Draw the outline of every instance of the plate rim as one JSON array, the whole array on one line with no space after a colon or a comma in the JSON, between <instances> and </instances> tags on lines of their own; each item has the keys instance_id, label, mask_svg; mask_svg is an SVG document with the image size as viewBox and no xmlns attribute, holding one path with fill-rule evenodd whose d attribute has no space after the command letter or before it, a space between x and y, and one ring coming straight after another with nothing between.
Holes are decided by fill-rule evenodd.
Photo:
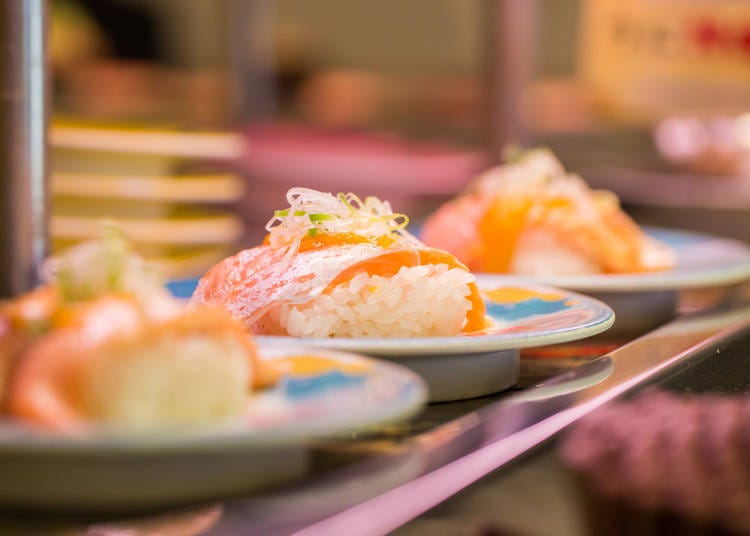
<instances>
[{"instance_id":1,"label":"plate rim","mask_svg":"<svg viewBox=\"0 0 750 536\"><path fill-rule=\"evenodd\" d=\"M539 283L580 292L600 292L623 293L647 291L672 291L721 286L730 286L750 279L750 245L738 240L706 233L672 228L652 226L641 226L643 230L651 236L667 233L673 236L724 242L745 253L746 261L732 265L683 273L676 273L672 270L645 273L627 274L600 274L557 276L527 276L511 274L526 282ZM496 274L477 272L477 279L506 274Z\"/></svg>"}]
</instances>

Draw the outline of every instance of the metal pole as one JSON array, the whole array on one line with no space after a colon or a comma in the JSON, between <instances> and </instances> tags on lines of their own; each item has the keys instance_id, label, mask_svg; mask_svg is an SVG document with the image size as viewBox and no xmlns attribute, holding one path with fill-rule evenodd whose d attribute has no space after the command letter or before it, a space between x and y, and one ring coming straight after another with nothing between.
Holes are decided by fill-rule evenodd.
<instances>
[{"instance_id":1,"label":"metal pole","mask_svg":"<svg viewBox=\"0 0 750 536\"><path fill-rule=\"evenodd\" d=\"M484 46L484 58L487 94L487 131L490 156L493 160L499 161L503 148L508 144L523 144L528 142L529 136L524 112L527 101L525 97L532 74L536 26L535 22L536 0L484 0L487 28Z\"/></svg>"},{"instance_id":2,"label":"metal pole","mask_svg":"<svg viewBox=\"0 0 750 536\"><path fill-rule=\"evenodd\" d=\"M275 8L273 0L228 0L226 4L227 8L227 33L228 65L231 85L230 122L245 125L250 122L266 120L273 116L276 108L276 90L274 80L274 56Z\"/></svg>"},{"instance_id":3,"label":"metal pole","mask_svg":"<svg viewBox=\"0 0 750 536\"><path fill-rule=\"evenodd\" d=\"M46 77L46 11L45 0L1 0L0 5L0 297L11 296L30 289L36 283L36 269L46 253L47 238L46 151L47 112Z\"/></svg>"}]
</instances>

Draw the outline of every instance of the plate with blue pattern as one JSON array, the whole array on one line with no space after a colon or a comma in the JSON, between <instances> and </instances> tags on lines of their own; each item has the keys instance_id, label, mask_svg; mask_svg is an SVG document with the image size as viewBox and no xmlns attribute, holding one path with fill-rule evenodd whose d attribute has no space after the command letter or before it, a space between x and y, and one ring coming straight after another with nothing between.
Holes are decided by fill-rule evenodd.
<instances>
[{"instance_id":1,"label":"plate with blue pattern","mask_svg":"<svg viewBox=\"0 0 750 536\"><path fill-rule=\"evenodd\" d=\"M543 284L585 292L629 293L633 292L678 290L733 285L750 279L750 246L740 241L701 233L670 229L643 227L647 234L669 246L675 254L675 266L669 270L640 273L535 276L527 279Z\"/></svg>"},{"instance_id":2,"label":"plate with blue pattern","mask_svg":"<svg viewBox=\"0 0 750 536\"><path fill-rule=\"evenodd\" d=\"M309 468L309 450L314 440L326 437L346 437L354 432L407 419L420 412L427 398L425 383L415 374L402 366L354 354L295 346L270 347L261 343L258 348L260 358L273 364L281 374L275 386L254 392L243 415L225 425L181 432L127 434L95 433L81 437L70 437L37 431L8 420L0 422L0 504L28 508L85 511L91 510L124 511L171 506L264 489L303 477Z\"/></svg>"},{"instance_id":3,"label":"plate with blue pattern","mask_svg":"<svg viewBox=\"0 0 750 536\"><path fill-rule=\"evenodd\" d=\"M680 230L644 227L644 231L671 248L675 256L675 266L669 270L641 273L595 274L531 276L523 277L524 281L538 283L585 293L608 304L616 312L617 322L609 335L621 338L630 338L654 328L673 318L677 314L681 298L689 291L699 291L709 289L731 293L732 286L750 280L750 246L740 241L701 233ZM488 274L478 274L479 279L491 280L495 276Z\"/></svg>"},{"instance_id":4,"label":"plate with blue pattern","mask_svg":"<svg viewBox=\"0 0 750 536\"><path fill-rule=\"evenodd\" d=\"M520 349L563 343L590 337L608 329L614 323L614 313L610 307L599 301L576 293L523 282L508 276L478 277L477 282L486 304L488 327L484 330L447 337L393 338L292 338L285 336L256 336L264 344L281 348L293 341L298 344L325 349L354 352L375 356L410 368L424 379L429 389L429 402L460 400L495 393L513 386L517 381L520 369ZM173 282L170 289L178 296L189 297L196 282Z\"/></svg>"}]
</instances>

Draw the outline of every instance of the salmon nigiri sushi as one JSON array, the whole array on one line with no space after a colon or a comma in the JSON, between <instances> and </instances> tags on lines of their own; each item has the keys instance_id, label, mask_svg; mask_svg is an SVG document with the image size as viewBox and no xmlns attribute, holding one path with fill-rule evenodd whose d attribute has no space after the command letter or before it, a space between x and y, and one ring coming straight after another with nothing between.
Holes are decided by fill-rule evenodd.
<instances>
[{"instance_id":1,"label":"salmon nigiri sushi","mask_svg":"<svg viewBox=\"0 0 750 536\"><path fill-rule=\"evenodd\" d=\"M549 150L537 149L521 153L515 162L491 169L480 176L466 192L442 206L425 222L421 236L426 244L450 251L473 271L541 276L607 273L636 273L671 269L675 262L674 254L667 246L646 235L630 217L622 211L616 196L612 192L592 190L579 176L566 173L561 164Z\"/></svg>"},{"instance_id":2,"label":"salmon nigiri sushi","mask_svg":"<svg viewBox=\"0 0 750 536\"><path fill-rule=\"evenodd\" d=\"M115 229L105 228L99 240L82 244L47 262L46 284L31 293L0 304L0 410L27 423L68 434L76 434L98 429L158 432L222 424L242 416L252 390L274 380L272 371L262 364L251 339L237 322L221 309L184 310L183 304L170 296L154 271L132 254L126 241Z\"/></svg>"},{"instance_id":3,"label":"salmon nigiri sushi","mask_svg":"<svg viewBox=\"0 0 750 536\"><path fill-rule=\"evenodd\" d=\"M485 328L485 307L473 275L452 254L426 246L405 230L407 217L393 212L388 202L372 197L361 200L352 193L335 195L304 188L291 188L287 195L288 209L276 211L266 227L268 234L263 244L240 252L210 269L200 281L191 300L191 305L219 305L243 323L249 333L306 337L396 337L449 336Z\"/></svg>"}]
</instances>

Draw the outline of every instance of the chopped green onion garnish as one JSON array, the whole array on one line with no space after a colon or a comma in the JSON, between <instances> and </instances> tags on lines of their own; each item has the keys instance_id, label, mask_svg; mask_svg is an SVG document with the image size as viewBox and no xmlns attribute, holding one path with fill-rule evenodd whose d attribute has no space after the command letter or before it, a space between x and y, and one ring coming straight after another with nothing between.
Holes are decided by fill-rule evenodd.
<instances>
[{"instance_id":1,"label":"chopped green onion garnish","mask_svg":"<svg viewBox=\"0 0 750 536\"><path fill-rule=\"evenodd\" d=\"M354 207L349 200L346 194L342 193L338 193L337 196L346 206L349 210L351 214L355 214L355 209Z\"/></svg>"},{"instance_id":2,"label":"chopped green onion garnish","mask_svg":"<svg viewBox=\"0 0 750 536\"><path fill-rule=\"evenodd\" d=\"M502 151L502 155L503 161L509 164L519 164L526 152L520 146L513 144L509 144L504 147Z\"/></svg>"},{"instance_id":3,"label":"chopped green onion garnish","mask_svg":"<svg viewBox=\"0 0 750 536\"><path fill-rule=\"evenodd\" d=\"M285 217L289 215L289 209L286 209L282 210L278 210L274 211L274 217L279 218ZM303 216L307 213L304 211L298 210L294 212L294 216Z\"/></svg>"},{"instance_id":4,"label":"chopped green onion garnish","mask_svg":"<svg viewBox=\"0 0 750 536\"><path fill-rule=\"evenodd\" d=\"M396 229L403 229L407 227L409 223L409 219L407 215L403 214L394 214L392 220L396 225Z\"/></svg>"},{"instance_id":5,"label":"chopped green onion garnish","mask_svg":"<svg viewBox=\"0 0 750 536\"><path fill-rule=\"evenodd\" d=\"M317 213L312 213L308 215L311 222L315 222L322 221L331 220L335 218L335 216L331 214Z\"/></svg>"},{"instance_id":6,"label":"chopped green onion garnish","mask_svg":"<svg viewBox=\"0 0 750 536\"><path fill-rule=\"evenodd\" d=\"M350 227L353 232L369 238L394 233L402 233L410 221L404 214L393 214L389 204L374 197L368 197L363 201L355 194L341 192L333 195L300 188L291 190L287 195L291 205L288 209L274 211L274 218L267 223L266 228L271 234L271 244L297 244L300 235L311 237L321 233L335 233L342 232ZM348 209L343 212L342 205ZM298 210L302 206L307 210Z\"/></svg>"}]
</instances>

